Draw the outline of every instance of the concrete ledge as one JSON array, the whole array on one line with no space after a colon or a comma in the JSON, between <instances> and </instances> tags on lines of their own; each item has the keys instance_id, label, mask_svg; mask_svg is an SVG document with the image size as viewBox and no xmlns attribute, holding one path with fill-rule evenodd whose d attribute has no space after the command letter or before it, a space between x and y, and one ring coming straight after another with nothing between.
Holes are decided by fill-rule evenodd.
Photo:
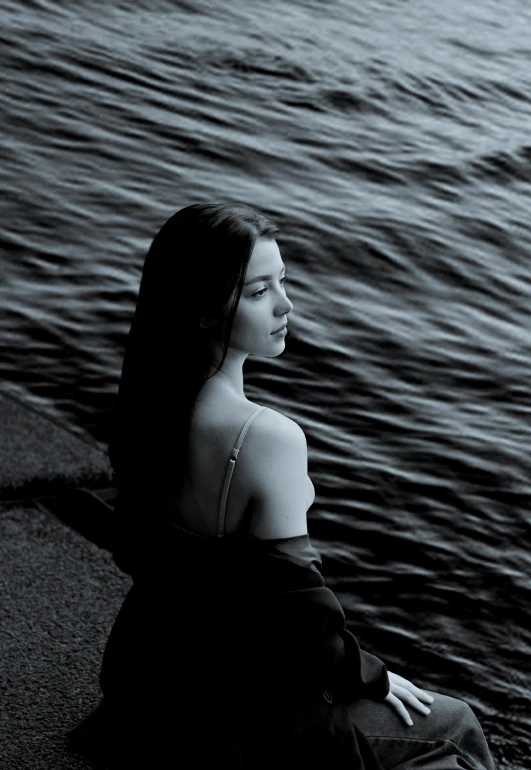
<instances>
[{"instance_id":1,"label":"concrete ledge","mask_svg":"<svg viewBox=\"0 0 531 770\"><path fill-rule=\"evenodd\" d=\"M81 486L93 489L113 486L114 476L105 448L100 447L89 437L78 436L54 419L43 414L30 405L24 403L16 397L0 390L0 502L4 505L43 495L57 495L76 487Z\"/></svg>"}]
</instances>

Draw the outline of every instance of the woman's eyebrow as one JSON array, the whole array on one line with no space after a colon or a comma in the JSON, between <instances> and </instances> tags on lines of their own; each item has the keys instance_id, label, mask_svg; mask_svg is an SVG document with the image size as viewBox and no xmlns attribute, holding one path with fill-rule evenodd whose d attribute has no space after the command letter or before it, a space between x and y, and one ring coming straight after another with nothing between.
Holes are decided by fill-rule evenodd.
<instances>
[{"instance_id":1,"label":"woman's eyebrow","mask_svg":"<svg viewBox=\"0 0 531 770\"><path fill-rule=\"evenodd\" d=\"M250 280L245 282L244 286L246 286L255 282L263 280L272 280L273 276L269 275L262 275L254 278ZM280 272L281 272L286 269L284 267L283 267Z\"/></svg>"}]
</instances>

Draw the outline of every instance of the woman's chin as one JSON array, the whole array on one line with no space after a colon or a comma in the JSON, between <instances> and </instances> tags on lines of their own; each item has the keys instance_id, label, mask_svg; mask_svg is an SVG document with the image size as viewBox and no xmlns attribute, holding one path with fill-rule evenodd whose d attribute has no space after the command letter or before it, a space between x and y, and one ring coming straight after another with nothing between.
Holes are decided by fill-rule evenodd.
<instances>
[{"instance_id":1,"label":"woman's chin","mask_svg":"<svg viewBox=\"0 0 531 770\"><path fill-rule=\"evenodd\" d=\"M285 349L285 345L283 341L282 340L282 344L277 344L277 350L269 354L269 357L276 357L283 353Z\"/></svg>"},{"instance_id":2,"label":"woman's chin","mask_svg":"<svg viewBox=\"0 0 531 770\"><path fill-rule=\"evenodd\" d=\"M274 347L277 349L259 352L254 352L249 354L249 357L268 358L273 358L278 356L284 352L285 348L285 344L278 344Z\"/></svg>"}]
</instances>

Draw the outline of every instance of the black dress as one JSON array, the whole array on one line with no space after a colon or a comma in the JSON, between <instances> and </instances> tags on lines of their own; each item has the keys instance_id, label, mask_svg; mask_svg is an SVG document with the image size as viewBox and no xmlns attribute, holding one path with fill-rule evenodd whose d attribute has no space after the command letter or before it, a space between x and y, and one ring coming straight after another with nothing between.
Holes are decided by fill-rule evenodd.
<instances>
[{"instance_id":1,"label":"black dress","mask_svg":"<svg viewBox=\"0 0 531 770\"><path fill-rule=\"evenodd\" d=\"M346 629L344 611L322 577L320 553L311 545L308 535L272 540L257 539L249 534L225 535L225 510L232 473L243 439L253 420L266 407L258 406L245 423L230 457L221 496L217 538L206 538L158 515L151 505L120 495L114 511L110 550L118 567L133 578L133 584L116 618L104 652L100 677L103 700L69 735L71 748L102 758L112 767L195 768L219 766L241 770L291 770L295 767L361 770L380 770L380 764L366 739L350 721L346 704L361 697L383 701L390 687L385 666L377 657L361 650L354 636Z\"/></svg>"},{"instance_id":2,"label":"black dress","mask_svg":"<svg viewBox=\"0 0 531 770\"><path fill-rule=\"evenodd\" d=\"M176 768L223 766L243 770L302 767L359 770L379 770L380 764L366 739L349 719L345 703L361 696L383 701L389 690L386 668L378 658L361 650L354 636L346 629L343 609L321 575L321 557L306 536L263 541L248 535L207 539L169 521L142 522L142 517L129 517L114 552L115 563L134 580L116 619L105 649L100 676L103 699L99 707L70 733L71 748L102 758L109 767Z\"/></svg>"}]
</instances>

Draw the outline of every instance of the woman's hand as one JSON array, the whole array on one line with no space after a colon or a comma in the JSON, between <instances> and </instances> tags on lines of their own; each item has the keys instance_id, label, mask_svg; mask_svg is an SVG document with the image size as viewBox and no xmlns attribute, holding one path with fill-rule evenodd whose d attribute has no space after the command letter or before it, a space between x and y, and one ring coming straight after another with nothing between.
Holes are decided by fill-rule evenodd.
<instances>
[{"instance_id":1,"label":"woman's hand","mask_svg":"<svg viewBox=\"0 0 531 770\"><path fill-rule=\"evenodd\" d=\"M388 671L390 685L390 689L385 701L394 709L407 725L411 726L413 722L404 704L406 704L423 714L430 714L430 709L424 704L433 702L433 697L426 692L412 684L410 681L398 675Z\"/></svg>"}]
</instances>

